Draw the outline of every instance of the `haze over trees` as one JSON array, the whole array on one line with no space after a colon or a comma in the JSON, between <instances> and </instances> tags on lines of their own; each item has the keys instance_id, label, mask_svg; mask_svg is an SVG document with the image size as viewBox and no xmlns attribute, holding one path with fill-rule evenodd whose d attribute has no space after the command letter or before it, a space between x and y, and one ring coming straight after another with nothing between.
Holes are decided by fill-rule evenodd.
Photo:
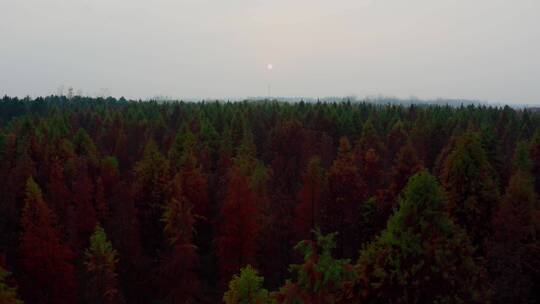
<instances>
[{"instance_id":1,"label":"haze over trees","mask_svg":"<svg viewBox=\"0 0 540 304\"><path fill-rule=\"evenodd\" d=\"M525 109L517 110L510 107L376 104L359 102L291 103L270 101L170 103L128 101L124 99L51 96L32 99L4 98L0 100L0 261L0 303L316 303L538 303L540 286L540 115Z\"/></svg>"}]
</instances>

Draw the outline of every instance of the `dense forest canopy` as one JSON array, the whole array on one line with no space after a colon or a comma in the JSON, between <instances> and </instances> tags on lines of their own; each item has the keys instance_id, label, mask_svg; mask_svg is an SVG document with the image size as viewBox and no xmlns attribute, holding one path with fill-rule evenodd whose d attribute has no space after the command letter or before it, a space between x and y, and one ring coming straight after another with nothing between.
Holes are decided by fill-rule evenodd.
<instances>
[{"instance_id":1,"label":"dense forest canopy","mask_svg":"<svg viewBox=\"0 0 540 304\"><path fill-rule=\"evenodd\" d=\"M124 99L53 96L21 99L6 97L0 100L0 263L0 303L442 303L537 303L540 298L540 161L540 115L526 109L480 105L461 106L376 104L365 102L299 102L255 101L233 102L137 102Z\"/></svg>"}]
</instances>

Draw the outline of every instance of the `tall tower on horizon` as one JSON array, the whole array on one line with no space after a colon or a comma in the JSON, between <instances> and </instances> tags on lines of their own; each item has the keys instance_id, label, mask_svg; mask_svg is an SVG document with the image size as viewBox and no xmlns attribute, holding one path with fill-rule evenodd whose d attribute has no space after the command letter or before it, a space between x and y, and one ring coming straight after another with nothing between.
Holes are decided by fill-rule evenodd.
<instances>
[{"instance_id":1,"label":"tall tower on horizon","mask_svg":"<svg viewBox=\"0 0 540 304\"><path fill-rule=\"evenodd\" d=\"M271 99L272 94L271 93L271 73L273 69L273 64L269 63L267 64L268 76L267 94L267 98L270 99Z\"/></svg>"}]
</instances>

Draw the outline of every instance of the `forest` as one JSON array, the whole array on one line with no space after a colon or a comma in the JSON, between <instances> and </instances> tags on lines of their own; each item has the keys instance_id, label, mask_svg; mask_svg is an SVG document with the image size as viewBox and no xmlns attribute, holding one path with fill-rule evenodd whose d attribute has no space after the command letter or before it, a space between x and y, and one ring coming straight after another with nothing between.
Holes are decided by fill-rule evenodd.
<instances>
[{"instance_id":1,"label":"forest","mask_svg":"<svg viewBox=\"0 0 540 304\"><path fill-rule=\"evenodd\" d=\"M225 303L282 304L311 303L540 303L540 113L503 106L476 105L378 104L367 102L313 102L245 101L165 102L71 96L20 98L5 96L0 103L0 303Z\"/></svg>"}]
</instances>

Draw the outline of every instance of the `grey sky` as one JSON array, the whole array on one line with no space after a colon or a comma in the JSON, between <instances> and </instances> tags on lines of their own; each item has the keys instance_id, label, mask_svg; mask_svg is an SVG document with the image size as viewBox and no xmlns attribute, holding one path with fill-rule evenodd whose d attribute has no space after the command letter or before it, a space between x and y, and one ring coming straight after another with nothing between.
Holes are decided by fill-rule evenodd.
<instances>
[{"instance_id":1,"label":"grey sky","mask_svg":"<svg viewBox=\"0 0 540 304\"><path fill-rule=\"evenodd\" d=\"M520 103L540 103L540 1L536 0L0 0L0 95L41 95L54 93L60 85L73 86L91 95L103 88L109 88L112 95L144 98L156 95L193 98L261 96L266 94L267 83L272 82L272 95L317 97L352 95L373 95L463 98ZM267 63L273 63L274 68L271 72L266 69Z\"/></svg>"}]
</instances>

